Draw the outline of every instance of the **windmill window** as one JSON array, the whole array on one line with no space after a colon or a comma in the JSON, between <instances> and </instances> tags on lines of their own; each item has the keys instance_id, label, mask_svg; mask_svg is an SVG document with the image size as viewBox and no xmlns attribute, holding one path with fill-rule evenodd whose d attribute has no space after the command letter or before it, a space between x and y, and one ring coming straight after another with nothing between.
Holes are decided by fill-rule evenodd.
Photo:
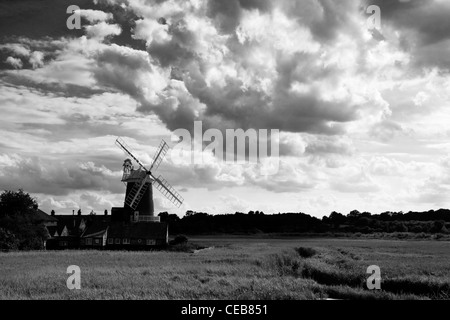
<instances>
[{"instance_id":1,"label":"windmill window","mask_svg":"<svg viewBox=\"0 0 450 320\"><path fill-rule=\"evenodd\" d=\"M86 245L92 245L92 240L93 239L90 238L86 239Z\"/></svg>"},{"instance_id":2,"label":"windmill window","mask_svg":"<svg viewBox=\"0 0 450 320\"><path fill-rule=\"evenodd\" d=\"M128 238L124 238L123 240L123 244L130 244L130 239Z\"/></svg>"},{"instance_id":3,"label":"windmill window","mask_svg":"<svg viewBox=\"0 0 450 320\"><path fill-rule=\"evenodd\" d=\"M94 243L95 245L99 245L100 243L100 239L94 239Z\"/></svg>"},{"instance_id":4,"label":"windmill window","mask_svg":"<svg viewBox=\"0 0 450 320\"><path fill-rule=\"evenodd\" d=\"M147 239L146 242L147 245L155 245L155 240L151 239Z\"/></svg>"},{"instance_id":5,"label":"windmill window","mask_svg":"<svg viewBox=\"0 0 450 320\"><path fill-rule=\"evenodd\" d=\"M138 243L141 244L142 242L142 240L140 239L138 239Z\"/></svg>"}]
</instances>

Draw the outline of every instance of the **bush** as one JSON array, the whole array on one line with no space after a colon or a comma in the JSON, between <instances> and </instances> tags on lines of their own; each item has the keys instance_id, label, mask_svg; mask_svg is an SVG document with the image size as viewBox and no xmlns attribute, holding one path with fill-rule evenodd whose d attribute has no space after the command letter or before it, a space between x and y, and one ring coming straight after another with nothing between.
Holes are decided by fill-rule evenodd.
<instances>
[{"instance_id":1,"label":"bush","mask_svg":"<svg viewBox=\"0 0 450 320\"><path fill-rule=\"evenodd\" d=\"M9 231L2 228L0 228L0 250L5 251L13 250L17 250L19 245L19 242L14 234Z\"/></svg>"},{"instance_id":2,"label":"bush","mask_svg":"<svg viewBox=\"0 0 450 320\"><path fill-rule=\"evenodd\" d=\"M315 255L318 252L315 249L311 248L300 247L296 249L297 253L303 258L309 258Z\"/></svg>"},{"instance_id":3,"label":"bush","mask_svg":"<svg viewBox=\"0 0 450 320\"><path fill-rule=\"evenodd\" d=\"M188 242L188 238L184 235L177 235L174 240L170 241L171 246L172 245L185 244Z\"/></svg>"}]
</instances>

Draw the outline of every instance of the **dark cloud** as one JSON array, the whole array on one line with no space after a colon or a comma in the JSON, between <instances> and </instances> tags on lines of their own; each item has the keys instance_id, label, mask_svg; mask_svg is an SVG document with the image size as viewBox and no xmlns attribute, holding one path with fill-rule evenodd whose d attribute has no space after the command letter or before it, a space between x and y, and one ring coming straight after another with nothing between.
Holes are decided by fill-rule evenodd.
<instances>
[{"instance_id":1,"label":"dark cloud","mask_svg":"<svg viewBox=\"0 0 450 320\"><path fill-rule=\"evenodd\" d=\"M16 87L26 87L37 91L42 94L68 98L72 97L87 98L107 92L109 90L102 89L98 89L75 84L52 81L46 82L34 79L28 76L24 76L18 73L2 73L0 76L0 82L4 85Z\"/></svg>"},{"instance_id":2,"label":"dark cloud","mask_svg":"<svg viewBox=\"0 0 450 320\"><path fill-rule=\"evenodd\" d=\"M122 127L119 121L112 123L110 123L96 119L92 119L88 116L75 113L68 116L63 116L58 119L63 121L63 123L56 123L52 124L44 123L22 122L18 127L18 129L25 133L32 133L40 129L40 135L48 141L50 142L69 141L75 137L78 139L83 139L107 136L107 135L118 136L131 136L135 137L140 135L136 130Z\"/></svg>"},{"instance_id":3,"label":"dark cloud","mask_svg":"<svg viewBox=\"0 0 450 320\"><path fill-rule=\"evenodd\" d=\"M427 0L396 1L388 0L370 0L370 5L379 5L382 15L382 19L386 19L398 27L406 28L419 32L421 43L425 45L439 42L445 39L449 39L450 20L448 18L450 14L450 7L449 3L445 1Z\"/></svg>"},{"instance_id":4,"label":"dark cloud","mask_svg":"<svg viewBox=\"0 0 450 320\"><path fill-rule=\"evenodd\" d=\"M390 24L401 32L401 43L404 50L412 54L415 65L419 67L438 67L445 71L450 71L450 51L448 43L450 36L448 30L450 30L450 4L448 1L426 0L397 1L385 0L377 0L373 1L367 1L371 4L380 6L383 24Z\"/></svg>"},{"instance_id":5,"label":"dark cloud","mask_svg":"<svg viewBox=\"0 0 450 320\"><path fill-rule=\"evenodd\" d=\"M315 66L316 54L305 53L281 54L275 60L277 73L273 79L273 90L269 92L251 84L245 84L243 78L224 76L222 85L207 82L207 73L212 63L197 50L209 39L188 28L185 18L178 13L166 19L171 20L168 30L169 40L160 42L153 41L148 44L147 50L149 57L138 50L129 50L114 44L100 50L94 55L95 65L92 70L95 79L100 87L106 90L117 90L133 97L138 103L138 112L156 114L170 130L185 128L191 131L194 120L204 120L204 129L215 128L222 130L233 128L277 129L289 132L303 132L335 135L345 133L345 124L357 119L357 106L347 100L335 102L323 99L321 90L310 86L311 83L339 76L340 70L330 66L319 67ZM348 24L347 17L354 8L349 0L338 4L331 1L314 1L313 5L302 3L306 7L302 12L300 4L294 7L284 2L281 7L289 15L297 19L299 24L309 26L314 36L322 40L331 41L342 28L346 32L352 32ZM274 9L272 3L265 1L208 1L207 12L219 29L219 36L228 33L234 34L240 22L243 10L258 10L262 13L267 13ZM234 35L225 44L229 50L223 60L235 60L237 67L248 73L254 72L253 67L244 59L252 47L248 44L239 42ZM149 99L148 89L154 89L142 81L150 74L155 73L155 66L176 70L179 85L173 81L159 91L155 89L154 98ZM295 82L310 88L308 92L297 92L290 90ZM309 11L318 15L309 20L305 18L310 17ZM128 14L128 19L132 19L133 14ZM113 11L110 6L107 11Z\"/></svg>"},{"instance_id":6,"label":"dark cloud","mask_svg":"<svg viewBox=\"0 0 450 320\"><path fill-rule=\"evenodd\" d=\"M171 41L164 43L152 43L148 49L148 51L152 58L157 60L161 66L166 67L175 65L179 65L184 66L183 62L194 58L194 52L193 52L178 42L176 37L173 37Z\"/></svg>"},{"instance_id":7,"label":"dark cloud","mask_svg":"<svg viewBox=\"0 0 450 320\"><path fill-rule=\"evenodd\" d=\"M251 10L253 9L257 9L262 12L268 12L272 8L273 2L269 0L239 0L238 2L243 9Z\"/></svg>"},{"instance_id":8,"label":"dark cloud","mask_svg":"<svg viewBox=\"0 0 450 320\"><path fill-rule=\"evenodd\" d=\"M76 190L84 190L107 191L114 193L118 193L123 192L119 177L113 176L109 170L102 166L97 166L91 162L80 162L78 163L54 161L39 157L32 157L30 158L23 158L11 164L2 166L0 170L0 189L4 189L13 190L21 188L33 193L41 193L53 195L66 195Z\"/></svg>"},{"instance_id":9,"label":"dark cloud","mask_svg":"<svg viewBox=\"0 0 450 320\"><path fill-rule=\"evenodd\" d=\"M235 0L224 1L218 0L208 0L208 16L212 18L222 32L227 33L233 33L239 24L241 17L241 8L239 4L239 1Z\"/></svg>"}]
</instances>

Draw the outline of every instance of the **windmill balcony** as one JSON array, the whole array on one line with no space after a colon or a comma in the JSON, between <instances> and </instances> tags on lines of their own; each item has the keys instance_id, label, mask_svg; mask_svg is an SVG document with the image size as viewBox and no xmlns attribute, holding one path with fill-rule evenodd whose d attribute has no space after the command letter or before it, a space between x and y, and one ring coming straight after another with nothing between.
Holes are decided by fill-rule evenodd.
<instances>
[{"instance_id":1,"label":"windmill balcony","mask_svg":"<svg viewBox=\"0 0 450 320\"><path fill-rule=\"evenodd\" d=\"M158 216L139 215L138 218L138 222L160 222L160 217Z\"/></svg>"}]
</instances>

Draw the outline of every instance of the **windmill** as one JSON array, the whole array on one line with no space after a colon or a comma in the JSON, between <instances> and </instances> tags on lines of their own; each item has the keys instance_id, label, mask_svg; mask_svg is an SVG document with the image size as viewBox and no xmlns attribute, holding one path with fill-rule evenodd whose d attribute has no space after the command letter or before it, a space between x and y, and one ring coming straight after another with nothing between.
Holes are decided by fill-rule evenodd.
<instances>
[{"instance_id":1,"label":"windmill","mask_svg":"<svg viewBox=\"0 0 450 320\"><path fill-rule=\"evenodd\" d=\"M125 206L133 215L131 220L135 222L141 221L146 222L159 222L159 217L154 217L153 194L152 185L157 189L177 207L180 207L184 200L176 190L160 175L156 178L152 173L158 168L169 148L166 142L162 140L153 158L152 163L148 169L143 164L134 154L131 148L127 145L121 137L116 139L116 144L124 151L136 162L139 167L135 170L132 165L132 160L128 159L124 160L122 182L126 183Z\"/></svg>"}]
</instances>

